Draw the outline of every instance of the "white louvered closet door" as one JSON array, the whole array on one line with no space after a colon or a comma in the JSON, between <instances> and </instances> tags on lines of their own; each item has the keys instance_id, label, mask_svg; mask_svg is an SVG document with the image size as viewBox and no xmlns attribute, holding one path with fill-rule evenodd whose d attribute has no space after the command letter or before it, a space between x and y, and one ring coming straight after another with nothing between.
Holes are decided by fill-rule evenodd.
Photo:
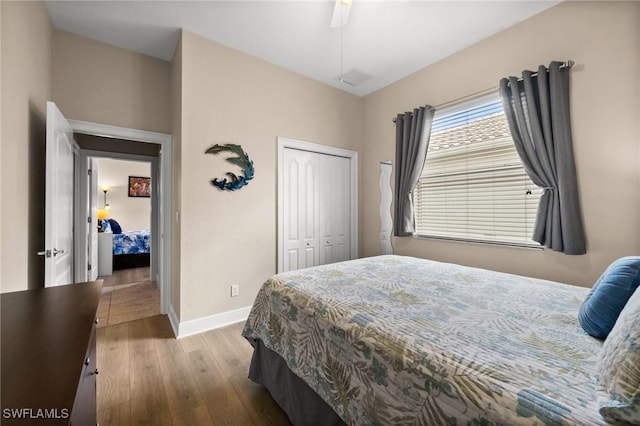
<instances>
[{"instance_id":1,"label":"white louvered closet door","mask_svg":"<svg viewBox=\"0 0 640 426\"><path fill-rule=\"evenodd\" d=\"M284 149L284 192L283 196L284 202L284 272L349 259L351 234L350 223L350 162L348 158L334 156L294 149Z\"/></svg>"}]
</instances>

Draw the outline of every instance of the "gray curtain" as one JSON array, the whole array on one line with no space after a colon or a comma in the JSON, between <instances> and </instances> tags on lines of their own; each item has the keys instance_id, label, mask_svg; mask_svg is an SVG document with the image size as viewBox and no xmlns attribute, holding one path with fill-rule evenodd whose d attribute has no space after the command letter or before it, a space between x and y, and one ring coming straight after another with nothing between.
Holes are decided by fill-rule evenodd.
<instances>
[{"instance_id":1,"label":"gray curtain","mask_svg":"<svg viewBox=\"0 0 640 426\"><path fill-rule=\"evenodd\" d=\"M413 113L407 112L396 116L396 143L395 176L394 207L394 236L412 236L415 230L415 224L412 199L412 192L418 182L425 163L435 108L428 105L414 109Z\"/></svg>"},{"instance_id":2,"label":"gray curtain","mask_svg":"<svg viewBox=\"0 0 640 426\"><path fill-rule=\"evenodd\" d=\"M586 246L578 190L572 142L569 100L569 68L563 67L561 62L552 62L548 69L540 65L536 76L532 71L524 71L520 80L515 77L503 78L500 82L500 93L508 123L517 151L531 180L539 187L544 188L537 214L533 236L533 240L553 250L568 254L577 255L586 253Z\"/></svg>"}]
</instances>

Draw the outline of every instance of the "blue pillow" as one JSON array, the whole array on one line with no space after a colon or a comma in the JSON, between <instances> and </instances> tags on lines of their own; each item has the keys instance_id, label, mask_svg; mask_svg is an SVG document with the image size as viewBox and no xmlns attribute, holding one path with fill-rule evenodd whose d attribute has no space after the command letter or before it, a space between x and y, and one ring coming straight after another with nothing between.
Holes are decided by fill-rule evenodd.
<instances>
[{"instance_id":1,"label":"blue pillow","mask_svg":"<svg viewBox=\"0 0 640 426\"><path fill-rule=\"evenodd\" d=\"M631 256L618 259L610 265L596 282L579 309L578 320L583 329L590 335L597 338L605 339L613 328L618 317L628 301L640 284L640 256Z\"/></svg>"},{"instance_id":2,"label":"blue pillow","mask_svg":"<svg viewBox=\"0 0 640 426\"><path fill-rule=\"evenodd\" d=\"M103 232L112 232L112 231L109 220L105 219L101 219L101 224Z\"/></svg>"},{"instance_id":3,"label":"blue pillow","mask_svg":"<svg viewBox=\"0 0 640 426\"><path fill-rule=\"evenodd\" d=\"M113 219L108 219L111 228L113 233L116 234L121 234L122 232L121 226L118 223L118 222Z\"/></svg>"}]
</instances>

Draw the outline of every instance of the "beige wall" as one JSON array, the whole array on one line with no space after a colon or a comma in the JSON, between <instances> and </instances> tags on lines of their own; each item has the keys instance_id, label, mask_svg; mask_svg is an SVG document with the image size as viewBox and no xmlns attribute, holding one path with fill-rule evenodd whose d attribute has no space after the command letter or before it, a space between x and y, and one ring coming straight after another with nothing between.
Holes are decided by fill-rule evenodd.
<instances>
[{"instance_id":1,"label":"beige wall","mask_svg":"<svg viewBox=\"0 0 640 426\"><path fill-rule=\"evenodd\" d=\"M151 163L147 162L102 158L97 158L98 172L98 208L102 208L104 204L104 193L100 187L107 186L111 188L107 194L107 202L110 207L109 218L116 220L120 225L123 231L146 230L151 230L151 198L128 196L128 176L151 177Z\"/></svg>"},{"instance_id":2,"label":"beige wall","mask_svg":"<svg viewBox=\"0 0 640 426\"><path fill-rule=\"evenodd\" d=\"M2 73L1 111L2 121L0 155L1 208L0 281L0 292L16 291L41 286L44 280L44 260L35 253L44 248L44 170L46 101L51 99L52 87L52 67L53 33L47 10L43 2L4 2L0 3L1 15L1 59Z\"/></svg>"},{"instance_id":3,"label":"beige wall","mask_svg":"<svg viewBox=\"0 0 640 426\"><path fill-rule=\"evenodd\" d=\"M251 305L260 285L276 271L276 137L282 136L351 149L358 150L362 135L362 99L314 81L183 30L182 39L182 68L181 195L181 297L181 321L191 320ZM221 191L211 185L210 180L233 168L219 156L205 155L204 150L216 143L240 143L255 164L255 178L247 186L236 192ZM240 284L240 296L230 299L231 284Z\"/></svg>"},{"instance_id":4,"label":"beige wall","mask_svg":"<svg viewBox=\"0 0 640 426\"><path fill-rule=\"evenodd\" d=\"M635 40L640 40L640 5L636 9L636 23L637 21ZM638 108L638 117L637 124L639 129L638 132L638 146L640 146L640 108ZM637 75L638 80L637 89L637 98L640 99L640 72ZM637 55L637 66L640 70L640 55ZM638 223L638 228L636 232L637 235L640 235L640 223ZM640 170L640 164L639 162L638 170ZM640 184L639 186L639 192L640 190ZM640 155L640 149L639 152Z\"/></svg>"},{"instance_id":5,"label":"beige wall","mask_svg":"<svg viewBox=\"0 0 640 426\"><path fill-rule=\"evenodd\" d=\"M640 108L639 85L640 65L639 2L565 2L420 71L365 98L364 123L363 166L361 217L364 229L361 255L367 256L379 254L378 232L379 222L377 210L379 199L376 189L380 160L394 160L395 129L390 119L397 113L425 103L437 105L496 86L501 77L520 74L522 70L555 60L574 59L577 64L571 72L572 95L571 99L574 146L588 248L587 256L568 256L550 251L510 248L409 238L393 238L396 253L464 264L589 286L612 260L620 256L640 254L640 170L638 166L640 132L638 117Z\"/></svg>"},{"instance_id":6,"label":"beige wall","mask_svg":"<svg viewBox=\"0 0 640 426\"><path fill-rule=\"evenodd\" d=\"M180 230L179 217L181 209L181 194L180 190L181 180L181 157L182 115L182 37L180 35L172 61L171 78L172 128L173 131L171 144L172 154L172 168L171 172L172 186L172 252L171 303L176 315L180 318L180 264L181 260L180 245L181 235Z\"/></svg>"},{"instance_id":7,"label":"beige wall","mask_svg":"<svg viewBox=\"0 0 640 426\"><path fill-rule=\"evenodd\" d=\"M54 34L54 78L53 95L55 102L67 118L142 130L171 133L171 109L170 84L171 66L169 62L62 31L56 30Z\"/></svg>"}]
</instances>

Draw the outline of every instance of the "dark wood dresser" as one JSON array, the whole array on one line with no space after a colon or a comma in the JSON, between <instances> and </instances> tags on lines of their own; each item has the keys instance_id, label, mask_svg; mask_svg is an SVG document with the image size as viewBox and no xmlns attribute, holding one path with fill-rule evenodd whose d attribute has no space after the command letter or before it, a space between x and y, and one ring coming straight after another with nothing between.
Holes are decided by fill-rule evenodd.
<instances>
[{"instance_id":1,"label":"dark wood dresser","mask_svg":"<svg viewBox=\"0 0 640 426\"><path fill-rule=\"evenodd\" d=\"M4 425L70 424L80 426L96 425L96 376L98 372L96 364L96 314L101 292L102 280L91 282L1 294L1 367L0 422Z\"/></svg>"}]
</instances>

